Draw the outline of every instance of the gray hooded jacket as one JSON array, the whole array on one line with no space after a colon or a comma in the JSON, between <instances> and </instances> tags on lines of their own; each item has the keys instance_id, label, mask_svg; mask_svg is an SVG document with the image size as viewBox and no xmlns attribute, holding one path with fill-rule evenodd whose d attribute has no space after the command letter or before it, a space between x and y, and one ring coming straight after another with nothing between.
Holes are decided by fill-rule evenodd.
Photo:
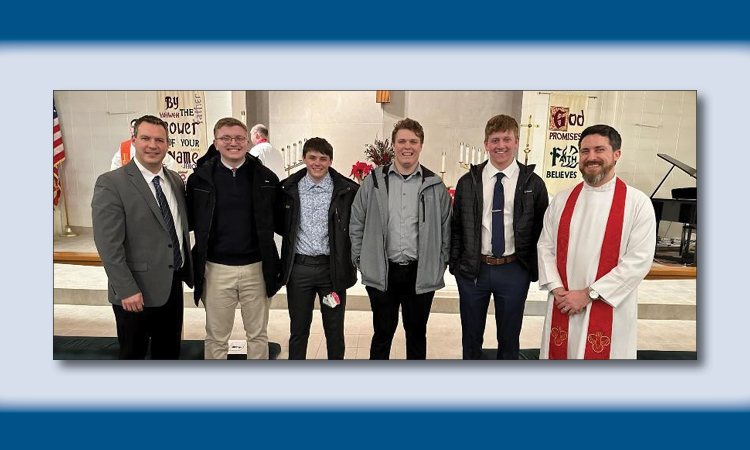
<instances>
[{"instance_id":1,"label":"gray hooded jacket","mask_svg":"<svg viewBox=\"0 0 750 450\"><path fill-rule=\"evenodd\" d=\"M387 291L388 269L388 262L386 254L386 243L388 227L388 191L386 166L374 169L364 181L356 196L352 205L349 230L351 242L352 262L360 269L363 284L382 291ZM445 286L443 276L449 259L450 237L450 215L451 205L450 196L442 180L431 171L422 165L422 183L419 190L418 211L418 265L415 291L417 295L438 290Z\"/></svg>"}]
</instances>

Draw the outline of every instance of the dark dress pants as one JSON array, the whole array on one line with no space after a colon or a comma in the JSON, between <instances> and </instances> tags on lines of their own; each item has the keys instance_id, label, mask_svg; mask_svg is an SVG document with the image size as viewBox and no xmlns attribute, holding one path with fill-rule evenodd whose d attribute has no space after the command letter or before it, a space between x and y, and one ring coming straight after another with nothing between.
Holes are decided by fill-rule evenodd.
<instances>
[{"instance_id":1,"label":"dark dress pants","mask_svg":"<svg viewBox=\"0 0 750 450\"><path fill-rule=\"evenodd\" d=\"M145 359L151 342L151 359L179 359L183 318L183 299L182 278L178 272L174 272L170 294L167 302L159 307L144 307L142 312L127 312L119 305L113 305L117 326L118 342L120 347L119 359Z\"/></svg>"},{"instance_id":2,"label":"dark dress pants","mask_svg":"<svg viewBox=\"0 0 750 450\"><path fill-rule=\"evenodd\" d=\"M336 293L342 303L334 308L322 304L322 298L331 293L333 289L331 280L329 256L312 256L296 255L290 278L287 287L287 295L290 321L289 360L302 360L306 357L315 299L316 295L320 302L320 307L326 341L328 359L343 359L345 351L344 320L346 301L346 291Z\"/></svg>"},{"instance_id":3,"label":"dark dress pants","mask_svg":"<svg viewBox=\"0 0 750 450\"><path fill-rule=\"evenodd\" d=\"M490 296L494 297L498 346L497 359L518 359L520 334L525 304L530 284L529 274L518 261L505 264L493 266L481 262L480 274L476 281L460 276L456 276L460 299L460 311L462 330L463 359L481 359L482 347Z\"/></svg>"},{"instance_id":4,"label":"dark dress pants","mask_svg":"<svg viewBox=\"0 0 750 450\"><path fill-rule=\"evenodd\" d=\"M373 317L374 336L371 343L370 360L385 360L389 359L392 341L399 322L398 314L400 305L406 338L406 359L426 360L426 336L427 324L435 291L416 295L415 289L417 270L417 263L406 265L401 265L389 262L388 289L384 292L371 287L366 287L370 300Z\"/></svg>"}]
</instances>

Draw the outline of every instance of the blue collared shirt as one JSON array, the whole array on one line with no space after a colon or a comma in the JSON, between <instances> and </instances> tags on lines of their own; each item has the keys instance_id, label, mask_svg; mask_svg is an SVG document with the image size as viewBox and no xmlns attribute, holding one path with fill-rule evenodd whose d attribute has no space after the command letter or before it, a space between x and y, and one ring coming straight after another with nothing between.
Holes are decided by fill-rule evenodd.
<instances>
[{"instance_id":1,"label":"blue collared shirt","mask_svg":"<svg viewBox=\"0 0 750 450\"><path fill-rule=\"evenodd\" d=\"M322 181L316 184L307 175L298 182L298 186L300 201L300 224L295 251L299 254L311 256L329 255L328 217L333 191L333 182L330 174L326 174Z\"/></svg>"}]
</instances>

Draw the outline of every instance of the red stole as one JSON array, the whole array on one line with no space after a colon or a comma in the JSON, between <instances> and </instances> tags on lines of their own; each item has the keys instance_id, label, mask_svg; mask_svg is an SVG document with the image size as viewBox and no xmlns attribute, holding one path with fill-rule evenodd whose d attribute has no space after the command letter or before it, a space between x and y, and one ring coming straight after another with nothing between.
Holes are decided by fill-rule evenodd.
<instances>
[{"instance_id":1,"label":"red stole","mask_svg":"<svg viewBox=\"0 0 750 450\"><path fill-rule=\"evenodd\" d=\"M130 151L132 140L126 140L120 143L120 155L122 166L124 166L131 160L131 156Z\"/></svg>"},{"instance_id":2,"label":"red stole","mask_svg":"<svg viewBox=\"0 0 750 450\"><path fill-rule=\"evenodd\" d=\"M258 145L262 143L268 142L268 140L266 139L261 139L260 141L259 139L255 145Z\"/></svg>"},{"instance_id":3,"label":"red stole","mask_svg":"<svg viewBox=\"0 0 750 450\"><path fill-rule=\"evenodd\" d=\"M602 245L596 280L610 272L618 264L624 217L625 202L627 186L617 177L614 195L608 218ZM601 300L593 300L591 306L584 359L609 359L611 346L613 314L613 307ZM565 290L569 290L567 276L567 261L571 219L578 198L583 187L583 183L579 183L573 190L568 198L562 214L558 230L557 241L557 268ZM549 342L549 359L567 359L568 341L569 317L553 305L550 337Z\"/></svg>"}]
</instances>

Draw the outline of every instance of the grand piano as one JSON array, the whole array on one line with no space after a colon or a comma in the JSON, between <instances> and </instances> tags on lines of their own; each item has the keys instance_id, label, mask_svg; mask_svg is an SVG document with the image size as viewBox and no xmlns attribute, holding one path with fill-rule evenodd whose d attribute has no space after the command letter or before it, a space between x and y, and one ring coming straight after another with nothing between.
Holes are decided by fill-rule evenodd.
<instances>
[{"instance_id":1,"label":"grand piano","mask_svg":"<svg viewBox=\"0 0 750 450\"><path fill-rule=\"evenodd\" d=\"M697 237L696 238L696 251L690 252L690 244L693 232L697 232L697 187L676 188L671 190L672 198L654 198L654 196L675 167L677 167L692 177L697 180L697 173L696 169L666 154L656 154L672 166L651 195L651 199L656 213L657 229L657 237L659 233L659 226L661 221L675 222L682 224L682 230L679 248L676 255L667 248L659 246L657 241L656 258L688 265L696 265Z\"/></svg>"}]
</instances>

